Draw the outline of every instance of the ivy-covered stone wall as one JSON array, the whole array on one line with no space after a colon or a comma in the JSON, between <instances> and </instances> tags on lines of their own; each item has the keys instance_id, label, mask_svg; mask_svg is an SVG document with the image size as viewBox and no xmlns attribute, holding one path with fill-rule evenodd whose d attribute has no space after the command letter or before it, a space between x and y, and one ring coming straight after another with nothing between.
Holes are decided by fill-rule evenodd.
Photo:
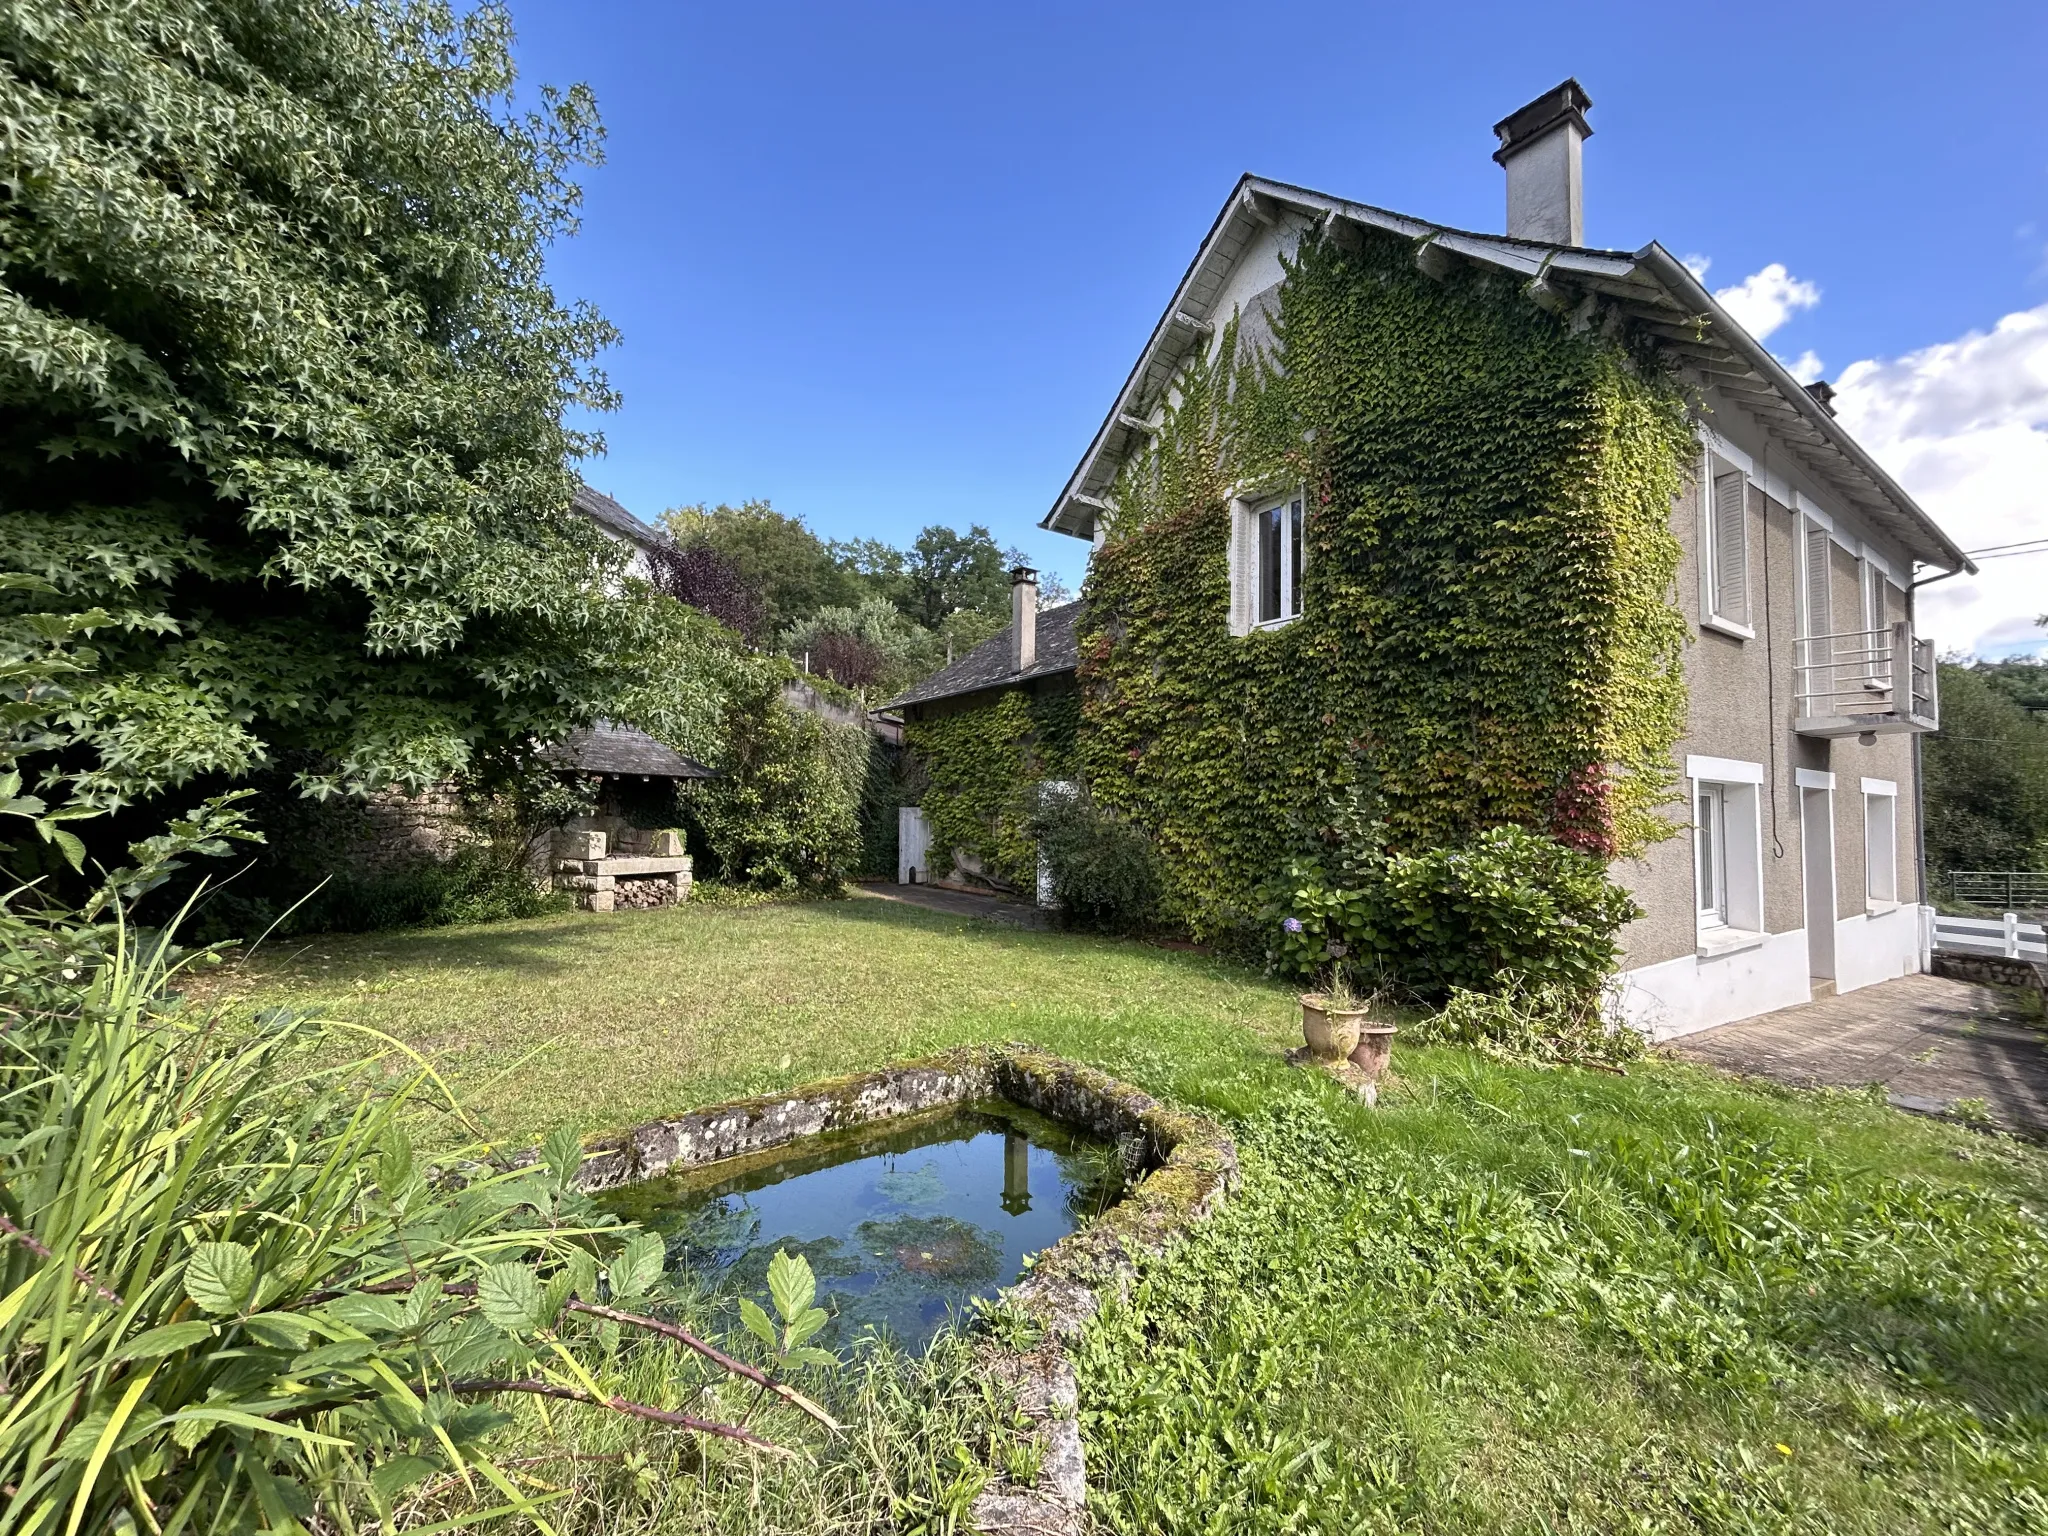
<instances>
[{"instance_id":1,"label":"ivy-covered stone wall","mask_svg":"<svg viewBox=\"0 0 2048 1536\"><path fill-rule=\"evenodd\" d=\"M1289 263L1267 346L1239 348L1235 323L1182 373L1151 449L1123 466L1106 541L1095 554L1084 592L1078 716L1071 754L1044 746L1028 700L1009 694L912 728L906 739L933 772L924 803L935 845L972 849L995 869L1022 871L1032 852L1015 811L1032 779L1080 773L1097 799L1150 832L1164 857L1171 917L1202 938L1234 929L1288 860L1324 849L1334 798L1362 794L1400 848L1454 845L1493 825L1520 823L1607 857L1635 851L1668 829L1654 810L1670 796L1686 703L1680 663L1687 630L1670 594L1680 552L1670 513L1696 449L1685 398L1673 381L1590 303L1562 315L1538 305L1517 279L1474 267L1426 277L1405 240L1368 235L1347 246L1309 238ZM1230 633L1232 498L1305 490L1304 616L1281 628Z\"/></svg>"}]
</instances>

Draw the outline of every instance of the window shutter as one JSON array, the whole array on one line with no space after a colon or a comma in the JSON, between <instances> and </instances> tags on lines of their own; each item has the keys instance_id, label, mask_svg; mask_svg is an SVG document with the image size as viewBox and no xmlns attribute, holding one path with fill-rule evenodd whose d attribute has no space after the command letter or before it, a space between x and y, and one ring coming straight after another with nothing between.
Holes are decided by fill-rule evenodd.
<instances>
[{"instance_id":1,"label":"window shutter","mask_svg":"<svg viewBox=\"0 0 2048 1536\"><path fill-rule=\"evenodd\" d=\"M1832 632L1830 593L1830 537L1825 529L1809 525L1805 533L1805 634L1810 637L1826 635Z\"/></svg>"},{"instance_id":2,"label":"window shutter","mask_svg":"<svg viewBox=\"0 0 2048 1536\"><path fill-rule=\"evenodd\" d=\"M1745 477L1738 472L1717 476L1714 483L1713 544L1715 614L1737 624L1748 622L1747 598Z\"/></svg>"},{"instance_id":3,"label":"window shutter","mask_svg":"<svg viewBox=\"0 0 2048 1536\"><path fill-rule=\"evenodd\" d=\"M1888 584L1880 572L1866 561L1865 566L1866 580L1869 593L1869 627L1875 631L1888 631L1890 619L1887 609Z\"/></svg>"}]
</instances>

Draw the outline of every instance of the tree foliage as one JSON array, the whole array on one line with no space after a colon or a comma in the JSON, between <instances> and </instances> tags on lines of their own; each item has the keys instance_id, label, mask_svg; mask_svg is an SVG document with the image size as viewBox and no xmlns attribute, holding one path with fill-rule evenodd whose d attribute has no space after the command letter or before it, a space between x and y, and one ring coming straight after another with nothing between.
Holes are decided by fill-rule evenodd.
<instances>
[{"instance_id":1,"label":"tree foliage","mask_svg":"<svg viewBox=\"0 0 2048 1536\"><path fill-rule=\"evenodd\" d=\"M825 606L857 606L865 593L860 575L836 560L832 549L798 517L777 511L767 500L751 500L737 507L693 505L668 510L660 520L661 529L680 549L709 548L729 563L761 612L756 635L772 636Z\"/></svg>"},{"instance_id":2,"label":"tree foliage","mask_svg":"<svg viewBox=\"0 0 2048 1536\"><path fill-rule=\"evenodd\" d=\"M2032 714L2015 698L2015 691L2041 682L2014 664L1967 665L1940 663L1941 730L1926 738L1924 746L1925 849L1929 873L1937 877L1946 870L2035 869L2048 864L2048 724Z\"/></svg>"},{"instance_id":3,"label":"tree foliage","mask_svg":"<svg viewBox=\"0 0 2048 1536\"><path fill-rule=\"evenodd\" d=\"M576 168L596 160L601 131L587 90L541 91L532 110L514 108L510 20L495 3L462 11L414 0L170 0L90 6L23 0L0 23L0 505L0 565L38 577L41 589L0 592L0 643L20 657L53 615L91 628L65 709L31 769L103 804L161 791L198 774L243 775L291 748L317 763L299 781L311 793L426 783L608 713L659 674L685 694L688 658L706 641L622 577L625 551L569 510L574 460L599 442L563 423L567 407L609 407L613 395L592 361L614 334L597 313L556 300L543 269L549 244L576 226Z\"/></svg>"}]
</instances>

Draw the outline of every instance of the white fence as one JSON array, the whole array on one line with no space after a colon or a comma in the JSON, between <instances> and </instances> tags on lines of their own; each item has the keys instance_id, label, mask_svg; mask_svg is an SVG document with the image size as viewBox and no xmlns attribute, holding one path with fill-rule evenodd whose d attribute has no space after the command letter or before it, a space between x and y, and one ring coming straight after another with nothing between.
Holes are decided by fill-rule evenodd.
<instances>
[{"instance_id":1,"label":"white fence","mask_svg":"<svg viewBox=\"0 0 2048 1536\"><path fill-rule=\"evenodd\" d=\"M1937 914L1934 919L1933 948L1937 951L2048 961L2048 931L2039 924L2021 922L2015 913L2007 912L1999 919L1976 919Z\"/></svg>"}]
</instances>

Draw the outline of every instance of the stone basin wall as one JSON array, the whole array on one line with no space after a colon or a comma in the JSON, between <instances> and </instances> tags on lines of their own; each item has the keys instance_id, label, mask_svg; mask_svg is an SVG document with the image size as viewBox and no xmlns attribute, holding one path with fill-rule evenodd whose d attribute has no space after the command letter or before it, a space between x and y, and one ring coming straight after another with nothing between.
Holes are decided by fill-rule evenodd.
<instances>
[{"instance_id":1,"label":"stone basin wall","mask_svg":"<svg viewBox=\"0 0 2048 1536\"><path fill-rule=\"evenodd\" d=\"M1084 1526L1085 1464L1076 1415L1078 1389L1068 1345L1095 1314L1104 1295L1123 1290L1140 1256L1163 1252L1191 1225L1208 1215L1237 1184L1236 1143L1215 1121L1172 1109L1109 1075L1019 1043L1000 1047L972 1047L791 1091L732 1102L653 1122L592 1146L577 1180L582 1189L597 1190L779 1147L807 1137L863 1127L975 1099L1003 1098L1120 1145L1136 1180L1121 1201L1038 1256L1027 1277L1004 1293L1004 1304L1035 1324L1041 1342L1023 1351L986 1336L981 1343L984 1369L1012 1390L1027 1427L1019 1433L1039 1449L1041 1474L1030 1489L992 1482L969 1511L977 1530L999 1536L1077 1536Z\"/></svg>"}]
</instances>

